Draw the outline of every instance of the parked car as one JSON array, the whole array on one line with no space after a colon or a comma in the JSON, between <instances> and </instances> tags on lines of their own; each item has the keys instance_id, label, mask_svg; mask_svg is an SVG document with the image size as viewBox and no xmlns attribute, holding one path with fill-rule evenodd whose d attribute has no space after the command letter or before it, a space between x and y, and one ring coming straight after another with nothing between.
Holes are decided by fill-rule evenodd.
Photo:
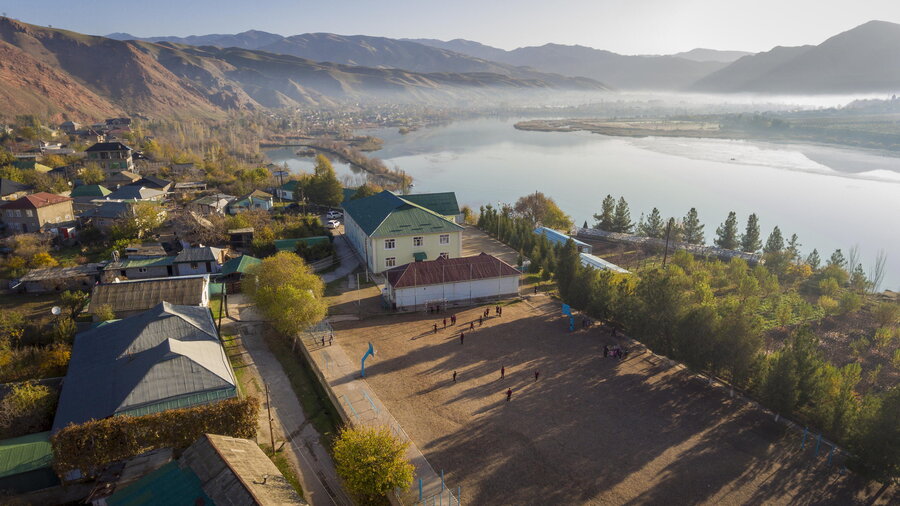
<instances>
[{"instance_id":1,"label":"parked car","mask_svg":"<svg viewBox=\"0 0 900 506\"><path fill-rule=\"evenodd\" d=\"M341 226L341 223L337 220L329 220L326 224L326 228L331 229L335 229Z\"/></svg>"},{"instance_id":2,"label":"parked car","mask_svg":"<svg viewBox=\"0 0 900 506\"><path fill-rule=\"evenodd\" d=\"M327 212L326 217L327 219L331 220L335 220L343 217L343 213L339 211L333 210Z\"/></svg>"}]
</instances>

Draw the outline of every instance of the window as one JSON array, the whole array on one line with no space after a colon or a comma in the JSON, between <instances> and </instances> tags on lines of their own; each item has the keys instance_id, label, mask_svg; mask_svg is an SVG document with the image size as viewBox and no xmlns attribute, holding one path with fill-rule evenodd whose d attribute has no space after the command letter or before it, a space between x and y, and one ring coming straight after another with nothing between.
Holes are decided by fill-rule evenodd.
<instances>
[{"instance_id":1,"label":"window","mask_svg":"<svg viewBox=\"0 0 900 506\"><path fill-rule=\"evenodd\" d=\"M423 246L423 237L414 237L413 240L413 246L414 246L418 247Z\"/></svg>"},{"instance_id":2,"label":"window","mask_svg":"<svg viewBox=\"0 0 900 506\"><path fill-rule=\"evenodd\" d=\"M138 268L138 272L141 273L145 273L147 272L147 268L143 267L139 267L141 268Z\"/></svg>"},{"instance_id":3,"label":"window","mask_svg":"<svg viewBox=\"0 0 900 506\"><path fill-rule=\"evenodd\" d=\"M33 217L33 213L32 210L25 210L26 216L29 217Z\"/></svg>"},{"instance_id":4,"label":"window","mask_svg":"<svg viewBox=\"0 0 900 506\"><path fill-rule=\"evenodd\" d=\"M386 239L384 242L384 248L387 250L391 250L395 249L396 245L395 239Z\"/></svg>"},{"instance_id":5,"label":"window","mask_svg":"<svg viewBox=\"0 0 900 506\"><path fill-rule=\"evenodd\" d=\"M190 263L190 267L193 271L194 270L198 269L198 263L194 262L192 262Z\"/></svg>"},{"instance_id":6,"label":"window","mask_svg":"<svg viewBox=\"0 0 900 506\"><path fill-rule=\"evenodd\" d=\"M13 217L14 215L14 211L12 210L7 210L7 216L9 217Z\"/></svg>"},{"instance_id":7,"label":"window","mask_svg":"<svg viewBox=\"0 0 900 506\"><path fill-rule=\"evenodd\" d=\"M450 243L450 235L448 234L442 234L439 239L439 243L443 245L445 245Z\"/></svg>"},{"instance_id":8,"label":"window","mask_svg":"<svg viewBox=\"0 0 900 506\"><path fill-rule=\"evenodd\" d=\"M444 259L449 259L449 253L447 252L441 252L439 256Z\"/></svg>"},{"instance_id":9,"label":"window","mask_svg":"<svg viewBox=\"0 0 900 506\"><path fill-rule=\"evenodd\" d=\"M14 212L16 217L22 217L21 210L16 209Z\"/></svg>"},{"instance_id":10,"label":"window","mask_svg":"<svg viewBox=\"0 0 900 506\"><path fill-rule=\"evenodd\" d=\"M386 267L395 267L396 265L396 257L388 257L385 259L385 263Z\"/></svg>"}]
</instances>

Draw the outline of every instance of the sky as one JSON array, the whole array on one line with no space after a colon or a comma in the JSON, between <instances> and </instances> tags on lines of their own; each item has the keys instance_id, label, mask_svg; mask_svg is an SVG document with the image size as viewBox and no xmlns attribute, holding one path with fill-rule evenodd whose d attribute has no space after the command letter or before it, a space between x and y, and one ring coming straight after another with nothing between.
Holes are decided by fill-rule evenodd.
<instances>
[{"instance_id":1,"label":"sky","mask_svg":"<svg viewBox=\"0 0 900 506\"><path fill-rule=\"evenodd\" d=\"M818 44L831 36L874 19L900 23L900 0L653 0L254 0L0 0L0 12L25 22L99 35L123 31L137 36L190 35L239 32L254 29L285 35L315 32L407 38L467 39L506 49L547 43L578 44L628 54L668 54L700 47L761 52L778 45Z\"/></svg>"}]
</instances>

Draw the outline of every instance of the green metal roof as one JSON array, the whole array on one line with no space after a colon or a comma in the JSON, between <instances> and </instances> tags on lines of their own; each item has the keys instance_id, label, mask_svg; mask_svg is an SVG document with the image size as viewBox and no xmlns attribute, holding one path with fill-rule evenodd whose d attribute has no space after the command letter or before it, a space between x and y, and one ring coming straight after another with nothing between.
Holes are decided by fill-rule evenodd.
<instances>
[{"instance_id":1,"label":"green metal roof","mask_svg":"<svg viewBox=\"0 0 900 506\"><path fill-rule=\"evenodd\" d=\"M415 261L425 261L427 258L427 253L425 252L414 252L413 255Z\"/></svg>"},{"instance_id":2,"label":"green metal roof","mask_svg":"<svg viewBox=\"0 0 900 506\"><path fill-rule=\"evenodd\" d=\"M194 506L201 504L205 506L214 505L214 501L203 490L201 481L191 468L182 468L176 461L172 461L133 483L117 491L106 499L106 504L113 506L136 506L164 504L170 506Z\"/></svg>"},{"instance_id":3,"label":"green metal roof","mask_svg":"<svg viewBox=\"0 0 900 506\"><path fill-rule=\"evenodd\" d=\"M173 256L166 256L162 257L137 259L126 259L119 262L121 269L168 266L173 264L175 257Z\"/></svg>"},{"instance_id":4,"label":"green metal roof","mask_svg":"<svg viewBox=\"0 0 900 506\"><path fill-rule=\"evenodd\" d=\"M102 197L108 195L113 192L104 186L97 184L90 185L80 185L75 187L71 192L70 197Z\"/></svg>"},{"instance_id":5,"label":"green metal roof","mask_svg":"<svg viewBox=\"0 0 900 506\"><path fill-rule=\"evenodd\" d=\"M242 255L239 257L228 260L222 267L221 274L223 276L235 273L246 273L249 268L260 263L260 259L247 255Z\"/></svg>"},{"instance_id":6,"label":"green metal roof","mask_svg":"<svg viewBox=\"0 0 900 506\"><path fill-rule=\"evenodd\" d=\"M353 200L344 204L345 211L362 230L370 237L384 237L430 233L453 232L463 230L460 226L441 215L398 196L389 191L384 191L378 194L365 198Z\"/></svg>"},{"instance_id":7,"label":"green metal roof","mask_svg":"<svg viewBox=\"0 0 900 506\"><path fill-rule=\"evenodd\" d=\"M343 188L342 190L343 196L342 205L351 200L351 198L355 195L358 190L358 188Z\"/></svg>"},{"instance_id":8,"label":"green metal roof","mask_svg":"<svg viewBox=\"0 0 900 506\"><path fill-rule=\"evenodd\" d=\"M326 236L311 236L313 237L299 238L279 239L274 241L274 245L278 251L294 251L301 242L310 247L320 244L328 243L330 239Z\"/></svg>"},{"instance_id":9,"label":"green metal roof","mask_svg":"<svg viewBox=\"0 0 900 506\"><path fill-rule=\"evenodd\" d=\"M23 473L50 466L52 459L52 450L49 439L51 433L47 431L0 441L0 478Z\"/></svg>"},{"instance_id":10,"label":"green metal roof","mask_svg":"<svg viewBox=\"0 0 900 506\"><path fill-rule=\"evenodd\" d=\"M443 192L439 193L433 193L405 195L401 198L444 216L454 216L460 214L459 206L454 192Z\"/></svg>"},{"instance_id":11,"label":"green metal roof","mask_svg":"<svg viewBox=\"0 0 900 506\"><path fill-rule=\"evenodd\" d=\"M169 410L185 408L213 403L223 400L237 397L237 392L235 387L231 386L217 390L206 391L169 399L160 402L149 404L115 413L116 416L140 416L157 413Z\"/></svg>"}]
</instances>

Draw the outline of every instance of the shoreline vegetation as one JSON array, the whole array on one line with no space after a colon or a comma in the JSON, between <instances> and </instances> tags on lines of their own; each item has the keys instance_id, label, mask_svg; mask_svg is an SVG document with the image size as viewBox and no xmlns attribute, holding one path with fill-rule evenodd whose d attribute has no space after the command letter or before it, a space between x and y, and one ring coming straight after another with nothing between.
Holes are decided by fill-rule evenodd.
<instances>
[{"instance_id":1,"label":"shoreline vegetation","mask_svg":"<svg viewBox=\"0 0 900 506\"><path fill-rule=\"evenodd\" d=\"M365 155L365 151L378 151L383 145L383 140L376 137L363 136L345 140L336 140L328 138L298 138L292 141L286 139L282 142L260 142L260 148L287 147L300 147L295 153L299 156L313 156L318 152L335 156L354 167L364 171L370 175L372 182L387 189L394 189L405 190L411 187L413 179L400 168L388 168L381 159Z\"/></svg>"},{"instance_id":2,"label":"shoreline vegetation","mask_svg":"<svg viewBox=\"0 0 900 506\"><path fill-rule=\"evenodd\" d=\"M806 124L794 124L789 121L761 115L727 115L722 117L646 118L636 119L590 119L582 118L560 119L540 119L521 121L514 124L514 128L525 131L554 132L569 132L584 131L609 136L643 138L649 136L721 139L743 139L776 142L805 142L857 148L885 150L900 153L900 134L875 131L875 124L858 123L838 129Z\"/></svg>"}]
</instances>

